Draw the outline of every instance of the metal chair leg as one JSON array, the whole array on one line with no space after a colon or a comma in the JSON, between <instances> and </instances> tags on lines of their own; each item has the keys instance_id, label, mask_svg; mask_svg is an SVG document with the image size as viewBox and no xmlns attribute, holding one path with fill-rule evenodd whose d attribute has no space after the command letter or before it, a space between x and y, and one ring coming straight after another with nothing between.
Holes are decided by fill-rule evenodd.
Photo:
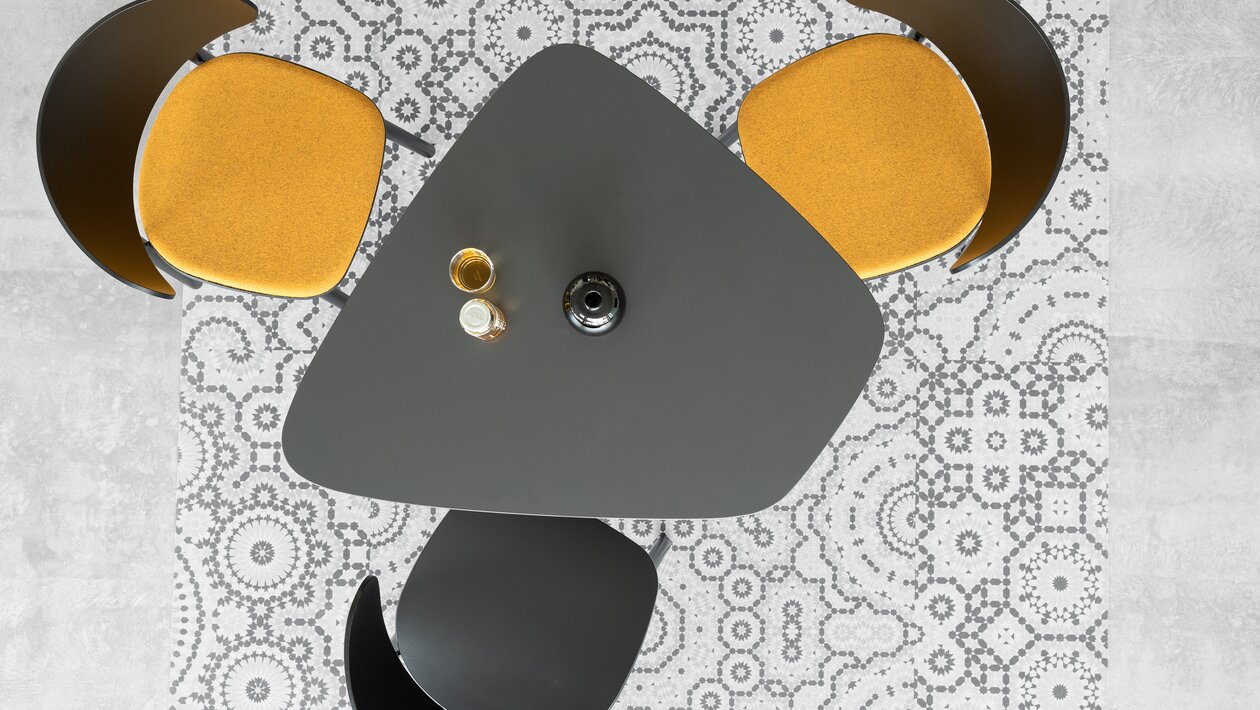
<instances>
[{"instance_id":1,"label":"metal chair leg","mask_svg":"<svg viewBox=\"0 0 1260 710\"><path fill-rule=\"evenodd\" d=\"M738 126L737 121L733 121L729 127L720 135L719 139L722 144L729 149L738 141Z\"/></svg>"},{"instance_id":2,"label":"metal chair leg","mask_svg":"<svg viewBox=\"0 0 1260 710\"><path fill-rule=\"evenodd\" d=\"M385 120L386 138L405 148L428 158L432 158L435 154L435 147L431 144L390 121Z\"/></svg>"},{"instance_id":3,"label":"metal chair leg","mask_svg":"<svg viewBox=\"0 0 1260 710\"><path fill-rule=\"evenodd\" d=\"M648 554L655 566L659 568L668 552L672 546L672 542L665 532L664 526L662 526L662 532L649 550Z\"/></svg>"},{"instance_id":4,"label":"metal chair leg","mask_svg":"<svg viewBox=\"0 0 1260 710\"><path fill-rule=\"evenodd\" d=\"M339 310L345 306L350 296L339 288L334 288L318 296L318 298L327 302Z\"/></svg>"}]
</instances>

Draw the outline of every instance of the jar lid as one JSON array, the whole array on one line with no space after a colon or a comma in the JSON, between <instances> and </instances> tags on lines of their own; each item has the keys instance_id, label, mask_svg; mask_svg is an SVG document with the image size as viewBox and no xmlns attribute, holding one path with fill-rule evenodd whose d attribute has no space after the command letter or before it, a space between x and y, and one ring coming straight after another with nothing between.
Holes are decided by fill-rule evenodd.
<instances>
[{"instance_id":1,"label":"jar lid","mask_svg":"<svg viewBox=\"0 0 1260 710\"><path fill-rule=\"evenodd\" d=\"M459 316L460 323L464 330L471 334L480 335L489 331L494 317L489 305L483 299L471 299L462 306Z\"/></svg>"}]
</instances>

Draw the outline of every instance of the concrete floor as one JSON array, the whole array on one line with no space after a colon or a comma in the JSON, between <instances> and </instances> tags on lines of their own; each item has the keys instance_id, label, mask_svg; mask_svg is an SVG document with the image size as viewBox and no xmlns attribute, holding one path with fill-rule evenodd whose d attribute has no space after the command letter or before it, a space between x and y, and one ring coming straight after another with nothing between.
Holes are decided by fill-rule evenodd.
<instances>
[{"instance_id":1,"label":"concrete floor","mask_svg":"<svg viewBox=\"0 0 1260 710\"><path fill-rule=\"evenodd\" d=\"M1112 0L1111 139L1111 368L1110 661L1107 695L1115 708L1260 708L1260 398L1260 170L1260 52L1253 33L1260 21L1260 1Z\"/></svg>"},{"instance_id":2,"label":"concrete floor","mask_svg":"<svg viewBox=\"0 0 1260 710\"><path fill-rule=\"evenodd\" d=\"M0 708L113 708L133 710L166 707L169 678L179 346L179 303L159 301L120 285L98 270L68 239L47 204L38 175L34 149L34 123L44 84L61 55L78 34L119 4L118 0L0 0L0 46L5 48L0 80L0 221L0 495Z\"/></svg>"},{"instance_id":3,"label":"concrete floor","mask_svg":"<svg viewBox=\"0 0 1260 710\"><path fill-rule=\"evenodd\" d=\"M1260 363L1260 129L1260 50L1249 34L1260 21L1260 2L1112 0L1112 290L1110 662L1107 693L1110 708L1260 708L1260 480L1257 469L1260 386L1253 374ZM0 705L7 708L154 708L167 706L173 531L179 308L118 285L96 269L66 237L45 203L34 159L34 121L43 86L61 52L83 30L120 0L1 0L0 45L8 49L0 76L0 285L0 628Z\"/></svg>"}]
</instances>

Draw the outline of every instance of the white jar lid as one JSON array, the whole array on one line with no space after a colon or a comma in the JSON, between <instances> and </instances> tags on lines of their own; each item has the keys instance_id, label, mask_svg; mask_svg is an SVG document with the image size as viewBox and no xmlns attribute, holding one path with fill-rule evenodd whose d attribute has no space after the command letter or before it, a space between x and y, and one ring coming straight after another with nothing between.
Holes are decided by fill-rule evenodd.
<instances>
[{"instance_id":1,"label":"white jar lid","mask_svg":"<svg viewBox=\"0 0 1260 710\"><path fill-rule=\"evenodd\" d=\"M459 316L460 323L464 330L471 334L478 335L483 334L489 331L493 320L493 315L489 306L482 299L473 299L468 301L462 306Z\"/></svg>"}]
</instances>

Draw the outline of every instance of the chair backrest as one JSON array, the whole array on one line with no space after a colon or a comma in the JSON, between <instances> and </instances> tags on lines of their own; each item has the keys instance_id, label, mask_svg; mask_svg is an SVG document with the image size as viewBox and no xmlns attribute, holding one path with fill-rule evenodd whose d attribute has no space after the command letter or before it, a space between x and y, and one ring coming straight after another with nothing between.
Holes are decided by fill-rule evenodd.
<instances>
[{"instance_id":1,"label":"chair backrest","mask_svg":"<svg viewBox=\"0 0 1260 710\"><path fill-rule=\"evenodd\" d=\"M80 37L59 62L45 91L37 123L37 154L46 193L65 229L89 257L118 280L155 295L171 299L175 292L149 258L136 222L132 193L136 156L148 117L173 75L203 46L224 33L254 21L258 10L249 0L139 0L106 16Z\"/></svg>"},{"instance_id":2,"label":"chair backrest","mask_svg":"<svg viewBox=\"0 0 1260 710\"><path fill-rule=\"evenodd\" d=\"M965 80L983 117L992 159L992 180L988 205L982 222L950 271L957 272L996 251L1020 231L1044 201L1060 170L1067 143L1069 124L1069 96L1063 69L1050 41L1030 15L1012 0L850 0L851 4L888 15L909 25L939 48Z\"/></svg>"},{"instance_id":3,"label":"chair backrest","mask_svg":"<svg viewBox=\"0 0 1260 710\"><path fill-rule=\"evenodd\" d=\"M344 656L346 681L351 705L355 710L391 710L395 708L407 708L411 710L441 710L440 706L426 695L411 677L401 661L392 644L382 616L379 583L375 576L368 576L361 584L351 605L346 626Z\"/></svg>"}]
</instances>

